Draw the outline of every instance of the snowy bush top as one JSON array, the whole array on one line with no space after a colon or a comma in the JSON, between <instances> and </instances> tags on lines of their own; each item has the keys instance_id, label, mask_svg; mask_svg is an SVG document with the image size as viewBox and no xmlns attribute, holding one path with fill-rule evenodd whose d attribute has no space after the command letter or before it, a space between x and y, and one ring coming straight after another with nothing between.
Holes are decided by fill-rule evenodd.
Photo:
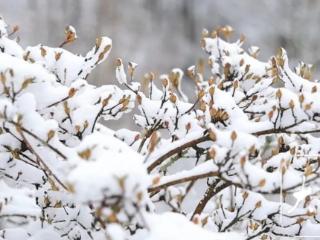
<instances>
[{"instance_id":1,"label":"snowy bush top","mask_svg":"<svg viewBox=\"0 0 320 240\"><path fill-rule=\"evenodd\" d=\"M157 76L153 73L146 73L142 84L136 81L135 72L138 65L133 62L126 63L120 58L115 61L115 77L121 88L114 85L94 86L85 81L93 69L107 58L112 48L112 40L101 36L85 56L76 55L62 48L79 38L71 25L66 28L64 42L57 48L40 45L23 48L12 37L17 29L10 30L4 19L0 20L0 239L12 240L75 239L141 240L246 239L274 239L279 236L320 236L319 189L319 163L320 141L318 136L320 116L319 82L311 79L312 67L302 62L292 71L285 50L281 49L265 63L257 60L259 48L253 46L246 52L242 47L243 37L231 44L228 40L233 29L227 26L212 32L203 30L200 47L208 54L208 71L201 65L191 66L184 71L175 67L168 73ZM134 131L127 128L112 130L98 121L118 120L134 109L134 121L140 131ZM183 93L184 80L194 82L194 93Z\"/></svg>"}]
</instances>

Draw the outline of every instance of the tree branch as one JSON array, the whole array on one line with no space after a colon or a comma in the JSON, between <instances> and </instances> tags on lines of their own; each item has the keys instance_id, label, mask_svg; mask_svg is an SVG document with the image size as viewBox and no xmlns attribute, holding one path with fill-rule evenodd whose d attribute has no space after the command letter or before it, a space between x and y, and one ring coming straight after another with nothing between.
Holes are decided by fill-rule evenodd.
<instances>
[{"instance_id":1,"label":"tree branch","mask_svg":"<svg viewBox=\"0 0 320 240\"><path fill-rule=\"evenodd\" d=\"M149 174L155 167L156 167L166 160L168 158L178 153L187 148L192 147L200 143L210 140L209 135L205 135L199 138L195 139L194 139L179 146L167 152L161 156L159 157L149 165L147 169Z\"/></svg>"}]
</instances>

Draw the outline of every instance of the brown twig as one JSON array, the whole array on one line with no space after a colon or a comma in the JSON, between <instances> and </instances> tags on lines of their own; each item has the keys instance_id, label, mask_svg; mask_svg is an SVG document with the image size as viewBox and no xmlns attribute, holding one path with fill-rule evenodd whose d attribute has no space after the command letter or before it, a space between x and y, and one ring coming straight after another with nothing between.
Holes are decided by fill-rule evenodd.
<instances>
[{"instance_id":1,"label":"brown twig","mask_svg":"<svg viewBox=\"0 0 320 240\"><path fill-rule=\"evenodd\" d=\"M174 180L173 180L169 182L152 187L148 188L148 192L151 193L156 192L164 188L166 188L170 186L179 184L184 183L190 181L194 181L200 179L211 177L219 176L219 173L215 171L211 171L209 172L190 176Z\"/></svg>"},{"instance_id":2,"label":"brown twig","mask_svg":"<svg viewBox=\"0 0 320 240\"><path fill-rule=\"evenodd\" d=\"M46 172L54 178L59 184L60 185L67 191L69 191L68 187L57 177L43 160L40 156L34 149L25 136L23 132L24 131L19 131L22 138L26 145L30 151L32 153L36 156L37 160L39 163L39 168L40 166L42 170L43 169L44 172Z\"/></svg>"},{"instance_id":3,"label":"brown twig","mask_svg":"<svg viewBox=\"0 0 320 240\"><path fill-rule=\"evenodd\" d=\"M68 158L64 155L64 154L47 142L43 140L39 137L27 129L21 126L15 122L13 121L7 121L10 123L14 125L20 129L22 131L26 133L34 138L40 142L44 145L48 147L57 154L65 160Z\"/></svg>"},{"instance_id":4,"label":"brown twig","mask_svg":"<svg viewBox=\"0 0 320 240\"><path fill-rule=\"evenodd\" d=\"M185 149L196 145L203 142L210 140L209 135L205 135L199 138L195 139L194 139L179 146L167 152L158 158L149 165L147 169L149 174L155 167L156 167L166 160L168 158L180 152Z\"/></svg>"},{"instance_id":5,"label":"brown twig","mask_svg":"<svg viewBox=\"0 0 320 240\"><path fill-rule=\"evenodd\" d=\"M197 214L201 214L205 207L209 201L213 197L221 191L226 188L230 186L231 184L232 183L228 182L221 184L223 185L217 186L220 181L218 181L214 184L209 186L204 195L202 199L200 200L193 213L191 219Z\"/></svg>"}]
</instances>

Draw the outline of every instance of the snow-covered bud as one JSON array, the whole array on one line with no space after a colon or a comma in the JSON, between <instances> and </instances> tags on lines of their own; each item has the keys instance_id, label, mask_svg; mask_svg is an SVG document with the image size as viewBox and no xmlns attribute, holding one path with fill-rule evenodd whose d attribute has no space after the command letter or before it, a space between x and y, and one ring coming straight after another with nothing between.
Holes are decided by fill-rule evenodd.
<instances>
[{"instance_id":1,"label":"snow-covered bud","mask_svg":"<svg viewBox=\"0 0 320 240\"><path fill-rule=\"evenodd\" d=\"M127 83L126 72L125 74L123 63L121 58L118 58L116 61L116 80L121 84L125 84Z\"/></svg>"},{"instance_id":2,"label":"snow-covered bud","mask_svg":"<svg viewBox=\"0 0 320 240\"><path fill-rule=\"evenodd\" d=\"M76 31L74 27L70 25L65 28L65 38L63 43L61 43L59 47L63 47L66 44L74 42L77 38Z\"/></svg>"},{"instance_id":3,"label":"snow-covered bud","mask_svg":"<svg viewBox=\"0 0 320 240\"><path fill-rule=\"evenodd\" d=\"M187 68L187 76L191 78L191 79L195 79L196 72L195 71L195 66L193 65Z\"/></svg>"},{"instance_id":4,"label":"snow-covered bud","mask_svg":"<svg viewBox=\"0 0 320 240\"><path fill-rule=\"evenodd\" d=\"M182 70L178 68L173 68L169 76L170 82L173 87L178 89L179 87L180 89L181 81L183 76L183 72Z\"/></svg>"},{"instance_id":5,"label":"snow-covered bud","mask_svg":"<svg viewBox=\"0 0 320 240\"><path fill-rule=\"evenodd\" d=\"M256 46L251 46L248 50L249 53L252 57L257 58L260 52L260 48Z\"/></svg>"},{"instance_id":6,"label":"snow-covered bud","mask_svg":"<svg viewBox=\"0 0 320 240\"><path fill-rule=\"evenodd\" d=\"M128 73L131 79L132 79L136 68L138 65L137 63L132 62L128 62Z\"/></svg>"}]
</instances>

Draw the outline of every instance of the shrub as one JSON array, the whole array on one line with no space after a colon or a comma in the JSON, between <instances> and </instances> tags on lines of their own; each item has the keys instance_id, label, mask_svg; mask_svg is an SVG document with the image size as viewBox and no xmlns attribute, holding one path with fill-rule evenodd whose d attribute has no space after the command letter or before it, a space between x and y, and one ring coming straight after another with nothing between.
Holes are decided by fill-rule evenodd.
<instances>
[{"instance_id":1,"label":"shrub","mask_svg":"<svg viewBox=\"0 0 320 240\"><path fill-rule=\"evenodd\" d=\"M24 49L11 37L13 33L8 34L6 22L0 20L0 128L1 132L0 139L0 239L108 239L112 240L129 239L146 239L153 240L176 239L271 239L281 236L320 235L318 206L319 160L320 143L318 138L320 116L319 93L319 82L311 80L312 66L300 62L293 72L289 66L286 53L283 48L267 62L257 61L258 47L251 47L247 53L242 47L243 37L233 43L226 41L233 30L229 27L220 28L210 33L205 29L202 34L201 46L208 55L209 74L205 73L202 66L192 66L187 69L185 79L183 70L177 68L156 78L153 73L146 74L144 83L146 90L135 79L136 64L130 61L126 68L121 58L116 61L116 78L121 86L109 85L97 87L87 83L86 78L95 67L107 58L112 46L112 41L106 37L97 38L95 45L85 56L74 55L61 47L77 39L74 27L66 27L66 38L58 49L40 45ZM135 131L125 128L114 131L99 123L99 120L118 120L134 109L134 121L141 131ZM182 89L182 82L188 78L194 82L195 97L185 94Z\"/></svg>"}]
</instances>

